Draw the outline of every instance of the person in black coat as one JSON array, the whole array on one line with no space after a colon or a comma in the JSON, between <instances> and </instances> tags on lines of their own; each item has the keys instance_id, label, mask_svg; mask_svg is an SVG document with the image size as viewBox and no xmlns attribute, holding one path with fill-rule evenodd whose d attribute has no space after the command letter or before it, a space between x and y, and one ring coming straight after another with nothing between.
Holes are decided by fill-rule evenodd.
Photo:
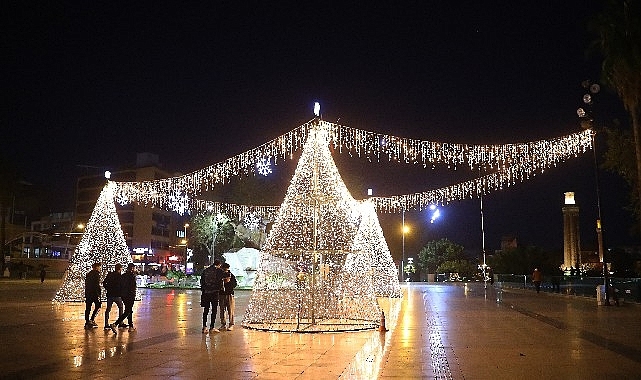
<instances>
[{"instance_id":1,"label":"person in black coat","mask_svg":"<svg viewBox=\"0 0 641 380\"><path fill-rule=\"evenodd\" d=\"M124 313L118 318L116 322L110 325L110 327L114 334L117 334L117 327L123 323L125 317L128 321L129 332L135 330L133 323L133 305L135 301L137 290L136 276L137 274L135 265L133 263L129 263L126 272L121 277L121 296L124 306Z\"/></svg>"},{"instance_id":2,"label":"person in black coat","mask_svg":"<svg viewBox=\"0 0 641 380\"><path fill-rule=\"evenodd\" d=\"M100 297L101 299L100 277L101 263L94 263L91 270L87 273L85 280L85 301L86 305L85 312L85 329L90 329L96 327L95 318L101 306ZM92 306L94 306L93 313L92 310Z\"/></svg>"},{"instance_id":3,"label":"person in black coat","mask_svg":"<svg viewBox=\"0 0 641 380\"><path fill-rule=\"evenodd\" d=\"M201 287L201 306L204 308L202 318L203 324L202 333L213 332L220 332L220 330L215 327L215 323L219 300L219 294L223 289L223 280L225 276L225 272L220 268L221 264L220 260L216 259L213 264L203 270L200 281ZM207 330L207 321L210 308L211 308L211 315L210 328Z\"/></svg>"},{"instance_id":4,"label":"person in black coat","mask_svg":"<svg viewBox=\"0 0 641 380\"><path fill-rule=\"evenodd\" d=\"M115 303L118 308L118 318L123 314L123 302L121 297L122 277L121 270L122 272L122 264L119 263L115 265L114 271L108 273L103 282L103 287L106 289L107 305L105 312L105 330L110 329L109 320L109 316L112 305ZM123 327L124 325L118 326Z\"/></svg>"}]
</instances>

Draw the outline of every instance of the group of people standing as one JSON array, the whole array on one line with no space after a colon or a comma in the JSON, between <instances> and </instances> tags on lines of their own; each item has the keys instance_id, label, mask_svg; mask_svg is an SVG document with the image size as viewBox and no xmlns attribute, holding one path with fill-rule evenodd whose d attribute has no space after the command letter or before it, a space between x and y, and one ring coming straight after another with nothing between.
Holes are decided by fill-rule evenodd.
<instances>
[{"instance_id":1,"label":"group of people standing","mask_svg":"<svg viewBox=\"0 0 641 380\"><path fill-rule=\"evenodd\" d=\"M128 264L126 272L121 274L123 265L119 263L114 266L114 271L108 273L102 284L106 291L107 305L105 312L104 329L111 330L114 334L118 334L118 328L126 328L130 331L134 331L133 318L133 305L135 301L137 289L136 278L136 266L132 263ZM85 329L90 329L98 327L95 318L101 307L101 296L100 277L101 263L93 263L92 270L88 272L85 278L85 300L86 304L85 315ZM114 303L118 308L118 317L114 323L109 324L109 314ZM123 323L126 318L128 324Z\"/></svg>"},{"instance_id":2,"label":"group of people standing","mask_svg":"<svg viewBox=\"0 0 641 380\"><path fill-rule=\"evenodd\" d=\"M215 259L214 264L204 269L200 281L202 293L201 298L201 305L204 309L203 314L203 333L226 331L234 330L234 312L235 306L234 289L237 285L237 281L234 275L230 271L230 265ZM106 291L107 304L104 320L104 329L117 334L119 328L125 328L131 331L135 330L133 323L133 305L135 301L137 288L136 279L136 266L132 263L128 264L126 272L122 273L123 264L117 263L113 271L108 273L102 283ZM101 308L100 263L94 263L85 278L85 329L98 328L95 318ZM114 323L109 324L109 315L114 303L118 308L118 317ZM216 329L215 324L218 309L220 312L220 326ZM207 329L207 321L211 308L211 324ZM128 323L124 323L126 318Z\"/></svg>"},{"instance_id":3,"label":"group of people standing","mask_svg":"<svg viewBox=\"0 0 641 380\"><path fill-rule=\"evenodd\" d=\"M230 271L230 264L221 262L217 258L212 265L204 269L200 280L201 290L201 306L204 308L202 318L203 324L202 333L212 332L216 333L222 330L226 330L230 331L234 329L234 312L235 306L234 289L237 285L237 281L234 275ZM220 327L216 329L215 325L218 307L220 310ZM209 329L207 326L208 316L211 308L211 319ZM227 325L227 317L230 321Z\"/></svg>"}]
</instances>

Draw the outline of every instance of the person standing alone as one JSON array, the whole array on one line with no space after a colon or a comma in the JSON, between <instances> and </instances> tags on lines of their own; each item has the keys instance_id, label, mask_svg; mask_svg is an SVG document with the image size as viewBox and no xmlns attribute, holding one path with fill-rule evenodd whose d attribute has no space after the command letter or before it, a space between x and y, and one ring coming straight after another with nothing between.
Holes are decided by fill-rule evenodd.
<instances>
[{"instance_id":1,"label":"person standing alone","mask_svg":"<svg viewBox=\"0 0 641 380\"><path fill-rule=\"evenodd\" d=\"M543 278L541 271L540 272L538 268L535 268L535 269L532 276L532 281L535 286L537 293L539 293L542 281L542 276Z\"/></svg>"},{"instance_id":2,"label":"person standing alone","mask_svg":"<svg viewBox=\"0 0 641 380\"><path fill-rule=\"evenodd\" d=\"M86 305L85 312L85 329L91 329L97 327L95 321L95 317L101 307L101 303L100 298L101 298L100 277L101 263L94 263L91 270L87 273L85 280L85 301ZM92 310L92 306L94 306L93 313Z\"/></svg>"},{"instance_id":3,"label":"person standing alone","mask_svg":"<svg viewBox=\"0 0 641 380\"><path fill-rule=\"evenodd\" d=\"M111 324L110 327L113 333L117 335L117 327L121 325L126 317L128 322L129 331L135 331L135 328L133 324L133 305L135 301L137 289L136 282L136 269L134 263L129 263L126 272L121 277L121 296L124 306L124 312L120 316L115 323Z\"/></svg>"},{"instance_id":4,"label":"person standing alone","mask_svg":"<svg viewBox=\"0 0 641 380\"><path fill-rule=\"evenodd\" d=\"M201 306L204 308L202 318L203 324L202 333L213 332L220 332L220 330L215 328L215 323L219 299L219 294L223 287L224 271L220 268L221 264L220 260L216 259L213 264L203 270L200 281L201 287ZM211 308L211 322L209 330L207 328L207 321L210 308Z\"/></svg>"},{"instance_id":5,"label":"person standing alone","mask_svg":"<svg viewBox=\"0 0 641 380\"><path fill-rule=\"evenodd\" d=\"M122 277L121 273L122 269L122 264L118 263L115 266L114 271L108 273L106 277L103 281L103 286L106 290L107 302L105 313L105 330L110 330L109 319L109 315L113 304L115 303L118 308L118 318L123 314L123 302L121 297ZM124 327L122 325L118 327Z\"/></svg>"}]
</instances>

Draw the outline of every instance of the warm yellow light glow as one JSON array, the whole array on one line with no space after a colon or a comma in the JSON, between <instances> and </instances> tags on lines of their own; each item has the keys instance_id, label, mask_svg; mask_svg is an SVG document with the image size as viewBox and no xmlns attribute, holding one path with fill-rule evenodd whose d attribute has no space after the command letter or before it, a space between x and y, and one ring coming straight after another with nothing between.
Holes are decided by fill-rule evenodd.
<instances>
[{"instance_id":1,"label":"warm yellow light glow","mask_svg":"<svg viewBox=\"0 0 641 380\"><path fill-rule=\"evenodd\" d=\"M564 193L565 197L565 204L568 205L572 205L576 204L574 197L574 192L566 192Z\"/></svg>"},{"instance_id":2,"label":"warm yellow light glow","mask_svg":"<svg viewBox=\"0 0 641 380\"><path fill-rule=\"evenodd\" d=\"M408 224L404 224L402 227L402 233L405 235L409 234L411 231L410 226Z\"/></svg>"}]
</instances>

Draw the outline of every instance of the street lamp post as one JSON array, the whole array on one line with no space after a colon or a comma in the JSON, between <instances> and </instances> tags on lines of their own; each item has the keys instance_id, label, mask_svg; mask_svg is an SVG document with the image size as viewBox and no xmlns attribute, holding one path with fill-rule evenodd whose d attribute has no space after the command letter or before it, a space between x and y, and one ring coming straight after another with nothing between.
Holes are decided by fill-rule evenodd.
<instances>
[{"instance_id":1,"label":"street lamp post","mask_svg":"<svg viewBox=\"0 0 641 380\"><path fill-rule=\"evenodd\" d=\"M401 274L402 280L406 281L405 276L405 235L409 232L410 228L405 223L405 209L403 209L402 212L402 257L401 270Z\"/></svg>"},{"instance_id":2,"label":"street lamp post","mask_svg":"<svg viewBox=\"0 0 641 380\"><path fill-rule=\"evenodd\" d=\"M212 240L211 253L209 265L213 264L213 263L215 259L215 244L217 236L217 227L215 223L215 218L212 224Z\"/></svg>"},{"instance_id":3,"label":"street lamp post","mask_svg":"<svg viewBox=\"0 0 641 380\"><path fill-rule=\"evenodd\" d=\"M185 273L187 270L188 248L187 229L189 226L188 222L187 224L186 222L184 225L184 238L185 246L184 255L184 259Z\"/></svg>"},{"instance_id":4,"label":"street lamp post","mask_svg":"<svg viewBox=\"0 0 641 380\"><path fill-rule=\"evenodd\" d=\"M401 278L404 282L405 276L404 277L405 250L405 235L406 231L405 220L404 214L405 216L405 209L403 209L402 212L402 252L401 273Z\"/></svg>"},{"instance_id":5,"label":"street lamp post","mask_svg":"<svg viewBox=\"0 0 641 380\"><path fill-rule=\"evenodd\" d=\"M81 238L84 233L85 225L82 223L78 223L74 225L72 221L69 233L67 235L67 243L65 247L65 255L70 259L72 256L77 246L80 239L75 239L74 251L73 249L70 254L69 252L70 244L70 240L72 235L79 235ZM77 230L81 232L77 233L73 231Z\"/></svg>"},{"instance_id":6,"label":"street lamp post","mask_svg":"<svg viewBox=\"0 0 641 380\"><path fill-rule=\"evenodd\" d=\"M484 287L486 290L487 286L487 279L488 281L487 272L486 256L485 241L484 219L483 206L483 197L481 194L480 199L480 210L481 224L482 246L482 251L483 259L482 270L484 282Z\"/></svg>"},{"instance_id":7,"label":"street lamp post","mask_svg":"<svg viewBox=\"0 0 641 380\"><path fill-rule=\"evenodd\" d=\"M596 133L593 129L592 136L592 147L594 160L595 180L597 203L597 212L596 227L598 250L599 256L603 265L603 270L605 293L604 305L609 306L609 302L608 279L609 276L604 250L602 228L602 218L601 209L600 188L596 147ZM586 91L582 99L587 109L581 108L577 108L577 114L580 119L581 126L585 129L593 128L594 124L594 120L591 108L593 101L593 96L600 92L600 85L589 80L582 81L582 86ZM579 261L580 259L580 251L579 253Z\"/></svg>"}]
</instances>

